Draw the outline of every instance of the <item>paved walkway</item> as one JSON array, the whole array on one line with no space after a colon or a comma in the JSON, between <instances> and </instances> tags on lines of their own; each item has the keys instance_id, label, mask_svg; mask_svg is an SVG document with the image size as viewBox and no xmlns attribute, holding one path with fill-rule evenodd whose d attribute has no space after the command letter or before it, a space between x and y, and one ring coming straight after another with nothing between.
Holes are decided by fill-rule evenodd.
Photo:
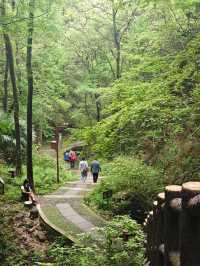
<instances>
[{"instance_id":1,"label":"paved walkway","mask_svg":"<svg viewBox=\"0 0 200 266\"><path fill-rule=\"evenodd\" d=\"M60 204L56 204L56 206L60 212L66 219L71 221L71 222L82 230L85 231L90 231L93 227L94 229L94 225L85 219L72 208L70 204L66 203L58 203Z\"/></svg>"},{"instance_id":2,"label":"paved walkway","mask_svg":"<svg viewBox=\"0 0 200 266\"><path fill-rule=\"evenodd\" d=\"M89 193L96 184L93 184L90 174L85 183L79 180L66 183L66 184L58 189L55 193L41 197L39 198L40 204L39 208L45 221L52 227L61 233L67 236L72 240L76 239L77 234L90 231L97 227L105 226L105 221L85 205L83 200L87 193ZM77 178L79 178L79 173L77 170ZM99 178L98 182L101 182L101 178Z\"/></svg>"}]
</instances>

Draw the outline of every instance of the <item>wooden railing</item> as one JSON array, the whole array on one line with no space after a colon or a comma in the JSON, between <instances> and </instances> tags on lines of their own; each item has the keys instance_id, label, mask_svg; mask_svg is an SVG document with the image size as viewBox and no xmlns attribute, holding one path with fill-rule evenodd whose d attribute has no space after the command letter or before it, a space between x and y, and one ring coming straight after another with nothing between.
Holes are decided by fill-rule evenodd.
<instances>
[{"instance_id":1,"label":"wooden railing","mask_svg":"<svg viewBox=\"0 0 200 266\"><path fill-rule=\"evenodd\" d=\"M144 228L147 235L147 254L150 262L150 266L200 266L200 182L188 182L180 186L174 185L166 187L164 193L159 193L156 200L153 204L153 210L148 215L144 223Z\"/></svg>"}]
</instances>

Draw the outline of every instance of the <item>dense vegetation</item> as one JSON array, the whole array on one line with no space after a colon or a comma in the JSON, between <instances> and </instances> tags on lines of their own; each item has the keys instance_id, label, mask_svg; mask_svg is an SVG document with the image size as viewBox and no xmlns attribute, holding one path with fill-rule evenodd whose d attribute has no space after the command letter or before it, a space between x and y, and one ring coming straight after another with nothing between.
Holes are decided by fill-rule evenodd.
<instances>
[{"instance_id":1,"label":"dense vegetation","mask_svg":"<svg viewBox=\"0 0 200 266\"><path fill-rule=\"evenodd\" d=\"M54 126L66 122L72 127L81 128L81 138L85 137L92 151L105 158L113 158L118 155L134 153L150 165L155 165L164 170L167 176L174 179L180 178L185 179L192 177L198 178L198 143L199 131L198 126L199 116L198 112L199 78L199 1L173 1L167 4L163 1L101 1L94 3L86 1L46 1L35 4L35 27L33 47L34 92L33 103L33 119L34 135L37 141L48 138L52 136ZM26 65L25 47L27 22L24 18L28 13L29 7L25 2L21 1L13 6L6 5L8 15L2 17L3 24L12 38L19 94L21 130L26 119L26 109L27 85L25 69ZM1 78L4 89L1 90L2 108L10 116L13 110L12 95L10 89L10 80L9 75L5 75L5 61L2 56L1 67ZM4 48L3 38L1 43L3 54ZM13 135L8 127L8 135ZM85 126L88 130L82 130ZM5 89L5 80L7 85Z\"/></svg>"},{"instance_id":2,"label":"dense vegetation","mask_svg":"<svg viewBox=\"0 0 200 266\"><path fill-rule=\"evenodd\" d=\"M159 171L147 166L139 160L133 157L118 157L112 162L104 165L104 174L108 177L101 182L99 186L98 186L91 192L86 200L87 203L94 208L97 207L104 210L109 211L109 214L128 214L138 222L142 223L146 217L146 212L151 209L153 200L159 192L163 190L164 184L164 179L163 175ZM103 199L103 192L108 190L112 190L113 196L110 200Z\"/></svg>"},{"instance_id":3,"label":"dense vegetation","mask_svg":"<svg viewBox=\"0 0 200 266\"><path fill-rule=\"evenodd\" d=\"M20 187L23 183L25 177L23 176L15 178L10 178L8 172L11 168L5 165L1 165L0 170L0 176L4 178L5 184L5 195L1 195L0 208L0 263L5 266L20 265L18 266L28 265L35 263L43 259L46 260L46 254L43 250L27 247L25 239L26 238L21 230L16 234L16 221L29 228L31 225L23 218L16 218L25 212L27 212L26 217L29 217L29 213L24 207L21 197ZM34 165L36 191L40 195L52 192L60 186L68 181L76 179L77 176L67 171L64 162L61 166L60 172L61 176L59 185L56 181L56 169L52 166L56 164L55 160L47 154L38 153L36 149L34 149L33 159ZM29 242L33 244L33 238Z\"/></svg>"},{"instance_id":4,"label":"dense vegetation","mask_svg":"<svg viewBox=\"0 0 200 266\"><path fill-rule=\"evenodd\" d=\"M55 244L50 247L49 254L50 258L54 261L55 265L69 265L74 266L78 265L82 266L103 265L110 266L115 265L120 266L125 265L136 266L147 265L147 262L145 258L144 241L145 241L143 233L140 227L136 222L125 216L121 217L117 217L103 229L99 229L97 235L95 243L94 240L94 233L92 232L87 234L80 237L80 241L85 244L80 245L76 245L71 248L61 247L55 243ZM129 234L126 236L127 232Z\"/></svg>"},{"instance_id":5,"label":"dense vegetation","mask_svg":"<svg viewBox=\"0 0 200 266\"><path fill-rule=\"evenodd\" d=\"M56 125L68 124L67 136L71 135L71 139L86 140L86 156L96 157L105 162L102 173L108 178L90 194L87 201L92 207L108 210L113 214L129 214L138 221L142 223L146 211L150 209L152 198L167 184L174 183L178 184L188 180L199 180L200 150L200 112L200 45L200 5L198 0L95 0L40 0L19 1L0 0L0 7L0 124L0 173L7 183L7 196L4 200L20 198L17 189L26 175L34 188L42 194L54 189L55 172L52 159L36 152L32 142L41 144L54 138ZM84 249L76 248L70 252L70 258L75 263L79 254L85 261L90 259ZM102 192L106 189L112 189L113 197L109 203L102 198ZM7 174L8 168L16 168L17 179L11 181ZM101 250L101 256L105 255L108 250ZM65 175L63 170L62 175L64 183ZM135 261L133 265L139 265Z\"/></svg>"},{"instance_id":6,"label":"dense vegetation","mask_svg":"<svg viewBox=\"0 0 200 266\"><path fill-rule=\"evenodd\" d=\"M38 153L35 149L34 151L33 158L35 178L36 191L39 195L43 195L49 193L53 191L63 184L69 181L76 179L76 175L68 171L66 171L66 167L64 163L61 164L60 169L60 183L58 184L56 180L56 160L49 155L44 153L45 154ZM6 191L5 196L5 200L10 200L21 201L21 194L20 187L23 183L24 179L26 178L25 175L15 178L11 178L9 172L12 168L5 165L2 165L0 169L0 176L4 177L4 181L6 184L5 189ZM3 196L0 197L3 198Z\"/></svg>"}]
</instances>

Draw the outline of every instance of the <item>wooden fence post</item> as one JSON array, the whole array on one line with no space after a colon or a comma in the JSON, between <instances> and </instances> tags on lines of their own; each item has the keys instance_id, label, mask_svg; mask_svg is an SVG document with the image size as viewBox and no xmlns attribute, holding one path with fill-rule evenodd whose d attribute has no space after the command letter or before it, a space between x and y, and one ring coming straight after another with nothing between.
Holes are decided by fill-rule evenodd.
<instances>
[{"instance_id":1,"label":"wooden fence post","mask_svg":"<svg viewBox=\"0 0 200 266\"><path fill-rule=\"evenodd\" d=\"M187 182L182 185L182 205L183 209L181 219L181 266L200 266L200 182Z\"/></svg>"},{"instance_id":2,"label":"wooden fence post","mask_svg":"<svg viewBox=\"0 0 200 266\"><path fill-rule=\"evenodd\" d=\"M152 262L153 260L153 211L150 211L145 221L146 223L147 240L147 256L149 261ZM150 265L152 265L151 263Z\"/></svg>"},{"instance_id":3,"label":"wooden fence post","mask_svg":"<svg viewBox=\"0 0 200 266\"><path fill-rule=\"evenodd\" d=\"M165 189L165 197L164 218L164 266L173 266L172 260L177 259L175 260L180 260L179 256L180 246L180 222L181 204L181 200L182 186L172 185L171 186L167 186Z\"/></svg>"},{"instance_id":4,"label":"wooden fence post","mask_svg":"<svg viewBox=\"0 0 200 266\"><path fill-rule=\"evenodd\" d=\"M163 244L164 240L164 216L163 211L165 203L165 196L164 192L160 193L159 193L157 197L157 212L155 224L156 227L155 232L155 266L163 266L163 255L161 245Z\"/></svg>"}]
</instances>

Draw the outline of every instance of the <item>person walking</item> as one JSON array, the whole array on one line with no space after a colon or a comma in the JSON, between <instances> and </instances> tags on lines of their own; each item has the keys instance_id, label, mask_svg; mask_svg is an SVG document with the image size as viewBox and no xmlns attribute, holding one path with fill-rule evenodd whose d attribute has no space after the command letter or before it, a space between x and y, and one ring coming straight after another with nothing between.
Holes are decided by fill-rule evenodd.
<instances>
[{"instance_id":1,"label":"person walking","mask_svg":"<svg viewBox=\"0 0 200 266\"><path fill-rule=\"evenodd\" d=\"M66 162L66 166L68 169L68 165L70 161L70 156L69 151L66 150L64 153L64 161Z\"/></svg>"},{"instance_id":2,"label":"person walking","mask_svg":"<svg viewBox=\"0 0 200 266\"><path fill-rule=\"evenodd\" d=\"M75 151L71 150L70 150L69 154L70 164L71 169L73 169L75 167L75 163L77 159L77 156Z\"/></svg>"},{"instance_id":3,"label":"person walking","mask_svg":"<svg viewBox=\"0 0 200 266\"><path fill-rule=\"evenodd\" d=\"M82 158L82 159L79 164L79 169L81 173L81 178L80 176L81 181L85 182L87 178L88 172L88 164L85 158Z\"/></svg>"},{"instance_id":4,"label":"person walking","mask_svg":"<svg viewBox=\"0 0 200 266\"><path fill-rule=\"evenodd\" d=\"M101 170L100 163L96 160L94 160L91 165L91 172L93 176L93 182L96 183L97 183L98 178L99 174L99 173Z\"/></svg>"}]
</instances>

